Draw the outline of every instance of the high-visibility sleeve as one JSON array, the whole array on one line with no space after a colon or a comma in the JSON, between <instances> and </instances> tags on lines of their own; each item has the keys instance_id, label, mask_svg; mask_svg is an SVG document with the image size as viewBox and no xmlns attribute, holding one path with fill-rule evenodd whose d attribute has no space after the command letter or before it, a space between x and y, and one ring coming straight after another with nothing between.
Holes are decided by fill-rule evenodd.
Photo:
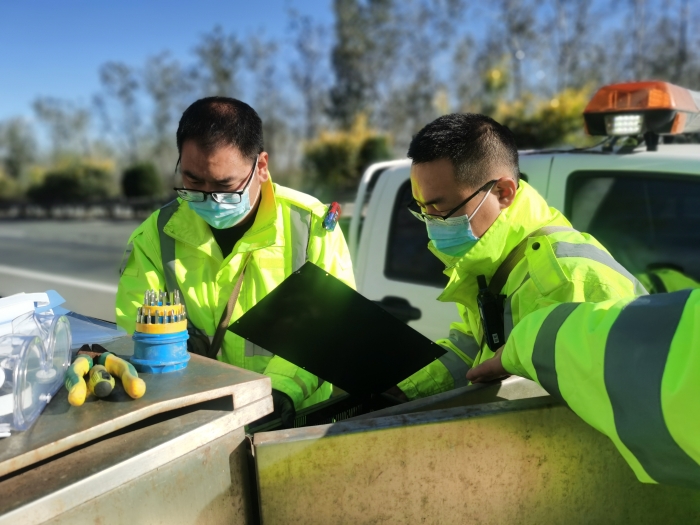
<instances>
[{"instance_id":1,"label":"high-visibility sleeve","mask_svg":"<svg viewBox=\"0 0 700 525\"><path fill-rule=\"evenodd\" d=\"M446 350L445 354L398 384L397 386L404 392L409 399L415 399L425 397L468 385L466 374L472 366L479 351L479 345L467 328L466 323L462 322L455 322L450 325L449 337L435 341Z\"/></svg>"},{"instance_id":2,"label":"high-visibility sleeve","mask_svg":"<svg viewBox=\"0 0 700 525\"><path fill-rule=\"evenodd\" d=\"M621 298L627 295L632 298L638 285L639 293L646 293L639 283L606 252L592 243L574 243L557 242L552 246L546 236L536 238L542 245L537 251L529 250L527 259L520 264L528 266L528 274L508 297L505 303L504 319L507 338L527 312L556 304L583 301L595 302ZM481 321L476 313L458 302L457 307L463 322L452 323L448 338L436 341L448 350L447 354L412 375L397 386L412 400L467 385L466 373L472 366L492 357L494 353L485 345L481 348L477 341L482 339ZM472 334L470 327L477 326L476 339ZM554 235L574 235L566 232Z\"/></svg>"},{"instance_id":3,"label":"high-visibility sleeve","mask_svg":"<svg viewBox=\"0 0 700 525\"><path fill-rule=\"evenodd\" d=\"M638 278L651 293L665 293L677 291L685 289L696 289L700 288L700 283L678 270L671 268L657 268L638 275Z\"/></svg>"},{"instance_id":4,"label":"high-visibility sleeve","mask_svg":"<svg viewBox=\"0 0 700 525\"><path fill-rule=\"evenodd\" d=\"M263 373L271 378L272 388L282 391L292 399L297 410L329 398L332 392L332 385L321 380L316 376L278 356L274 356L269 361ZM340 227L336 227L332 232L324 230L322 226L322 215L313 215L307 253L307 259L353 288L355 284L349 250Z\"/></svg>"},{"instance_id":5,"label":"high-visibility sleeve","mask_svg":"<svg viewBox=\"0 0 700 525\"><path fill-rule=\"evenodd\" d=\"M116 299L116 324L131 334L135 328L137 310L143 303L145 290L166 290L165 280L162 269L158 240L152 237L147 227L152 220L150 219L136 229L129 240L131 251L119 281Z\"/></svg>"},{"instance_id":6,"label":"high-visibility sleeve","mask_svg":"<svg viewBox=\"0 0 700 525\"><path fill-rule=\"evenodd\" d=\"M324 230L322 226L324 215L314 215L311 230L308 249L308 259L315 264L354 289L355 282L350 253L340 226L336 226L333 231Z\"/></svg>"},{"instance_id":7,"label":"high-visibility sleeve","mask_svg":"<svg viewBox=\"0 0 700 525\"><path fill-rule=\"evenodd\" d=\"M670 484L700 489L700 291L683 291L598 303L568 303L551 306L528 315L514 329L503 351L502 364L508 372L535 380L552 395L561 399L586 422L610 438L642 482Z\"/></svg>"}]
</instances>

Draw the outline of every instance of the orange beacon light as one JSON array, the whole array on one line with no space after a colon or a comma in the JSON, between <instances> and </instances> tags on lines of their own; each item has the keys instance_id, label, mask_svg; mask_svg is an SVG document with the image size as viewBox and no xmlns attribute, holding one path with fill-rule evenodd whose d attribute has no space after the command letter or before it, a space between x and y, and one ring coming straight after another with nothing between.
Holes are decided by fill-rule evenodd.
<instances>
[{"instance_id":1,"label":"orange beacon light","mask_svg":"<svg viewBox=\"0 0 700 525\"><path fill-rule=\"evenodd\" d=\"M666 82L656 81L644 81L608 85L599 89L584 110L584 117L587 134L594 135L627 136L643 134L649 132L659 135L672 135L700 131L700 92L695 92Z\"/></svg>"}]
</instances>

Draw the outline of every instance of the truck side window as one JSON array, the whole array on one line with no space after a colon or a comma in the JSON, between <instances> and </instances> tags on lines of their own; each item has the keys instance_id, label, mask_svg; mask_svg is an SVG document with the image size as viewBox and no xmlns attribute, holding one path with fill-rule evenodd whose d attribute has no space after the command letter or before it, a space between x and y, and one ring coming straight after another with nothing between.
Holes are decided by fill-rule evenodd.
<instances>
[{"instance_id":1,"label":"truck side window","mask_svg":"<svg viewBox=\"0 0 700 525\"><path fill-rule=\"evenodd\" d=\"M649 264L672 263L683 268L685 274L695 279L700 279L700 178L675 174L632 172L581 171L570 174L567 184L567 215L576 229L591 234L607 248L616 259L632 273L644 272Z\"/></svg>"},{"instance_id":2,"label":"truck side window","mask_svg":"<svg viewBox=\"0 0 700 525\"><path fill-rule=\"evenodd\" d=\"M410 181L406 181L398 190L393 209L388 242L384 274L389 279L442 288L447 284L448 278L443 274L444 266L427 248L428 240L425 224L411 215L405 207L412 197Z\"/></svg>"}]
</instances>

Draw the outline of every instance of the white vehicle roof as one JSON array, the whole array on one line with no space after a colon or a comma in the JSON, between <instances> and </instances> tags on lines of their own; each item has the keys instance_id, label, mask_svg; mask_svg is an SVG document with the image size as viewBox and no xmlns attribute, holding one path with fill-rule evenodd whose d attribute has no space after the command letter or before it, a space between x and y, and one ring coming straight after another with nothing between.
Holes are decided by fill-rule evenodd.
<instances>
[{"instance_id":1,"label":"white vehicle roof","mask_svg":"<svg viewBox=\"0 0 700 525\"><path fill-rule=\"evenodd\" d=\"M603 151L601 147L597 147L588 149L579 149L575 148L567 149L558 149L524 150L519 151L520 157L543 156L571 156L575 155L580 156L598 156L610 159L610 158L629 159L635 161L641 159L645 162L655 162L662 159L666 161L676 162L679 161L692 161L696 162L700 161L700 143L698 144L659 144L657 151L647 151L644 146L640 146L629 152L622 153L618 146L614 152L609 152Z\"/></svg>"},{"instance_id":2,"label":"white vehicle roof","mask_svg":"<svg viewBox=\"0 0 700 525\"><path fill-rule=\"evenodd\" d=\"M628 170L652 172L675 173L700 176L700 144L665 144L659 143L656 151L649 151L642 145L628 152L622 152L619 146L615 151L603 151L601 146L585 149L570 148L564 149L520 150L521 168L527 174L527 165L537 158L555 159L559 162L571 163L571 171L592 170ZM378 174L384 171L410 167L412 159L400 159L376 163L368 167L364 173L359 185L349 235L349 244L351 255L356 253L359 234L359 225L367 195Z\"/></svg>"}]
</instances>

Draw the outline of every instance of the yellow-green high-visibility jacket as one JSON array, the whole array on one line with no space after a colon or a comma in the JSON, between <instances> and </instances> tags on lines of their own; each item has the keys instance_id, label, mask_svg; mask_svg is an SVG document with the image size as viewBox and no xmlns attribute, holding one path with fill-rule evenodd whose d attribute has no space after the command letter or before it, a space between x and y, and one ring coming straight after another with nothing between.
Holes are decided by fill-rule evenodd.
<instances>
[{"instance_id":1,"label":"yellow-green high-visibility jacket","mask_svg":"<svg viewBox=\"0 0 700 525\"><path fill-rule=\"evenodd\" d=\"M456 303L463 322L452 323L448 338L437 341L447 350L446 354L399 384L399 388L411 399L431 395L468 384L466 373L473 366L494 355L486 345L476 299L478 292L477 275L485 275L488 283L504 260L518 244L527 239L527 246L524 256L511 272L501 293L507 296L505 303L505 333L506 339L514 326L529 313L556 303L579 301L596 302L633 296L647 293L638 280L616 261L603 246L590 235L573 230L567 219L559 211L549 207L544 199L524 181L520 181L516 196L511 206L503 210L497 219L467 254L460 258L449 257L437 251L431 242L428 248L448 266L445 272L450 278L448 284L437 300ZM543 227L548 227L552 233L527 237Z\"/></svg>"},{"instance_id":2,"label":"yellow-green high-visibility jacket","mask_svg":"<svg viewBox=\"0 0 700 525\"><path fill-rule=\"evenodd\" d=\"M689 277L680 271L672 268L655 268L637 276L640 281L650 293L665 293L677 291L685 289L696 289L700 288L700 283Z\"/></svg>"},{"instance_id":3,"label":"yellow-green high-visibility jacket","mask_svg":"<svg viewBox=\"0 0 700 525\"><path fill-rule=\"evenodd\" d=\"M340 227L331 232L321 226L327 208L311 196L274 184L269 179L262 187L262 197L253 225L236 244L231 254L224 258L208 224L195 213L185 201L177 200L157 211L136 229L129 240L133 247L119 282L116 304L117 324L132 333L135 327L136 314L146 289L168 289L168 279L175 279L183 296L189 319L193 325L211 337L214 333L237 280L248 252L253 252L245 270L242 287L231 318L232 323L257 303L307 260L311 261L354 288L354 278L348 249ZM282 391L292 399L297 409L329 398L333 387L293 364L227 331L218 360L269 376L273 388Z\"/></svg>"},{"instance_id":4,"label":"yellow-green high-visibility jacket","mask_svg":"<svg viewBox=\"0 0 700 525\"><path fill-rule=\"evenodd\" d=\"M586 422L610 438L642 482L672 484L700 489L700 291L682 291L600 303L562 304L546 308L527 316L513 331L502 353L502 364L508 372L534 380L552 395L565 401L572 410Z\"/></svg>"}]
</instances>

